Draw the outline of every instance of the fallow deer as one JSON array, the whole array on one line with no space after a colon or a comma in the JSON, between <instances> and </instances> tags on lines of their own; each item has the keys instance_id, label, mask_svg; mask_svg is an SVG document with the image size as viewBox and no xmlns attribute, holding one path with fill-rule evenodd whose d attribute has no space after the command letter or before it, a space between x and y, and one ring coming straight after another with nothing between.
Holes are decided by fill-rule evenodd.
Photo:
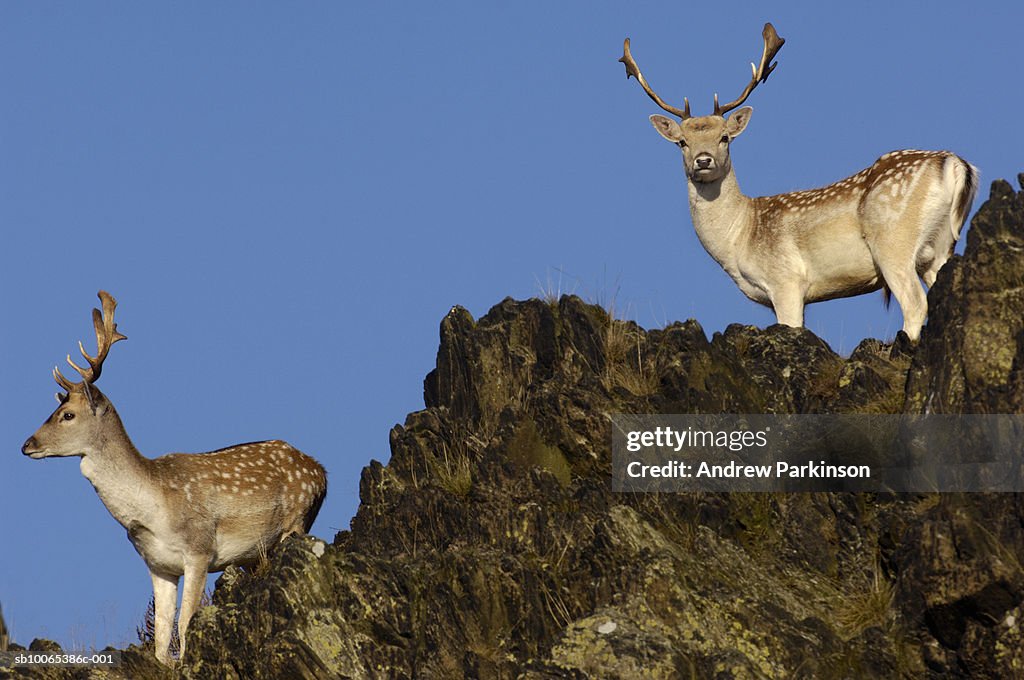
<instances>
[{"instance_id":1,"label":"fallow deer","mask_svg":"<svg viewBox=\"0 0 1024 680\"><path fill-rule=\"evenodd\" d=\"M898 299L903 315L903 331L916 342L927 315L927 301L920 279L930 288L939 270L951 255L971 207L978 185L978 170L953 152L905 150L884 154L873 165L848 178L822 188L755 198L746 197L740 190L730 159L730 143L745 130L753 110L746 106L725 119L725 114L741 106L758 84L766 81L778 63L770 63L785 42L769 22L763 29L764 48L759 66L751 64L752 78L738 99L721 106L715 94L713 115L693 117L686 97L683 110L666 104L648 84L630 53L630 39L625 40L622 59L628 77L635 77L645 92L663 109L679 118L680 122L655 114L649 118L661 136L681 147L688 189L692 221L701 244L751 300L773 308L779 323L801 327L806 303L858 295L884 288Z\"/></svg>"},{"instance_id":2,"label":"fallow deer","mask_svg":"<svg viewBox=\"0 0 1024 680\"><path fill-rule=\"evenodd\" d=\"M54 367L53 376L64 392L56 394L60 405L22 447L22 453L33 458L80 456L80 468L114 518L127 530L128 537L150 570L155 600L155 648L157 659L170 664L169 646L175 614L179 577L185 576L178 627L183 658L189 622L200 601L208 573L222 570L230 565L252 565L280 540L291 533L305 534L311 526L327 493L326 471L315 460L282 441L265 441L238 445L202 454L171 454L152 459L142 456L131 442L112 403L95 386L111 346L124 338L114 322L115 299L105 291L99 292L103 310L92 309L98 352L93 358L79 342L79 348L88 365L84 368L67 359L83 380L72 383Z\"/></svg>"}]
</instances>

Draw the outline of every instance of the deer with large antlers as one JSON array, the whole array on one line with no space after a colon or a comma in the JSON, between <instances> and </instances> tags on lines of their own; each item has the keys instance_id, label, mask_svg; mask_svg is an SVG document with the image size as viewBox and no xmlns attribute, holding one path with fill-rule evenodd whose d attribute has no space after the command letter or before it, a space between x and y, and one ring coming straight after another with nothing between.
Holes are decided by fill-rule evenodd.
<instances>
[{"instance_id":1,"label":"deer with large antlers","mask_svg":"<svg viewBox=\"0 0 1024 680\"><path fill-rule=\"evenodd\" d=\"M80 456L80 468L114 518L127 530L128 536L150 571L155 599L155 647L157 659L170 664L169 647L177 600L178 578L185 577L178 626L183 658L188 625L204 591L207 574L234 565L253 565L286 535L307 533L326 495L326 473L319 463L280 440L242 444L203 454L169 454L152 460L141 455L131 442L113 405L95 386L112 344L124 339L114 322L115 299L104 291L99 292L103 310L92 309L98 348L95 358L79 343L86 368L66 359L82 378L79 383L66 379L56 367L52 374L65 393L58 393L59 407L23 446L22 453L33 458Z\"/></svg>"},{"instance_id":2,"label":"deer with large antlers","mask_svg":"<svg viewBox=\"0 0 1024 680\"><path fill-rule=\"evenodd\" d=\"M649 118L660 135L681 148L687 179L691 217L701 244L751 300L772 307L780 324L801 327L806 303L858 295L884 288L898 299L903 315L903 331L916 342L927 315L927 301L920 279L930 288L939 270L951 255L971 207L978 185L978 170L954 153L906 150L885 154L869 167L848 178L822 188L757 198L746 197L740 190L730 159L730 144L745 130L753 110L749 107L739 108L759 83L765 82L777 65L772 61L785 42L769 22L763 29L764 48L759 66L751 63L752 78L738 98L722 106L715 96L713 115L692 117L686 97L683 110L666 104L649 85L631 55L628 37L620 60L654 102L681 121L654 114Z\"/></svg>"}]
</instances>

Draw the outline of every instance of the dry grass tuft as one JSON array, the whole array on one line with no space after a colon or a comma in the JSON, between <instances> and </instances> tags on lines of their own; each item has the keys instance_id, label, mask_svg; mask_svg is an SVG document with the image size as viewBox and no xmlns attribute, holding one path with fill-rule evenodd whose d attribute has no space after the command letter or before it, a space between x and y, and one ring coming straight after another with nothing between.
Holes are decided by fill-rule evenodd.
<instances>
[{"instance_id":1,"label":"dry grass tuft","mask_svg":"<svg viewBox=\"0 0 1024 680\"><path fill-rule=\"evenodd\" d=\"M835 620L841 633L848 639L855 637L868 628L878 627L885 631L890 631L896 623L897 612L893 605L895 597L895 585L882 576L880 567L876 565L870 577L864 577L863 590L837 597L834 606Z\"/></svg>"},{"instance_id":2,"label":"dry grass tuft","mask_svg":"<svg viewBox=\"0 0 1024 680\"><path fill-rule=\"evenodd\" d=\"M642 396L654 394L659 386L659 380L647 347L647 335L635 322L616 319L614 302L608 308L609 319L604 338L605 359L604 384L608 389L623 388L635 395Z\"/></svg>"},{"instance_id":3,"label":"dry grass tuft","mask_svg":"<svg viewBox=\"0 0 1024 680\"><path fill-rule=\"evenodd\" d=\"M140 643L144 645L152 645L155 637L155 599L151 598L147 607L142 624L135 629ZM176 620L172 630L170 645L170 652L173 657L177 657L180 651L180 641L178 631L177 621ZM208 606L212 604L212 591L206 590L201 597L199 606L200 608Z\"/></svg>"},{"instance_id":4,"label":"dry grass tuft","mask_svg":"<svg viewBox=\"0 0 1024 680\"><path fill-rule=\"evenodd\" d=\"M463 450L450 453L447 444L442 445L444 460L435 462L434 471L440 486L451 494L464 498L469 495L473 485L471 462L467 451Z\"/></svg>"}]
</instances>

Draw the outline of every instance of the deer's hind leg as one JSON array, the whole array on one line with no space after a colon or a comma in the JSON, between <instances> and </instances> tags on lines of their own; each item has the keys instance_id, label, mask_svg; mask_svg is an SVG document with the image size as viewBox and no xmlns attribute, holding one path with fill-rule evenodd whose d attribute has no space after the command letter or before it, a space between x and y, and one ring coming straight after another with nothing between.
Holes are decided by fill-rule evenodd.
<instances>
[{"instance_id":1,"label":"deer's hind leg","mask_svg":"<svg viewBox=\"0 0 1024 680\"><path fill-rule=\"evenodd\" d=\"M903 317L903 329L912 341L917 341L927 316L927 298L919 277L919 254L922 248L919 229L899 219L895 219L885 227L872 229L872 237L866 240L878 270L887 286L900 305Z\"/></svg>"},{"instance_id":2,"label":"deer's hind leg","mask_svg":"<svg viewBox=\"0 0 1024 680\"><path fill-rule=\"evenodd\" d=\"M901 266L889 266L879 263L879 268L886 283L899 304L903 315L903 329L912 341L918 340L927 315L927 299L916 270L911 263L905 263Z\"/></svg>"},{"instance_id":3,"label":"deer's hind leg","mask_svg":"<svg viewBox=\"0 0 1024 680\"><path fill-rule=\"evenodd\" d=\"M917 255L917 262L918 272L929 289L934 285L938 272L951 257L956 243L948 226L947 206L928 211L925 217L927 228L924 244L919 248Z\"/></svg>"},{"instance_id":4,"label":"deer's hind leg","mask_svg":"<svg viewBox=\"0 0 1024 680\"><path fill-rule=\"evenodd\" d=\"M919 248L915 234L908 233L897 228L892 228L880 234L876 230L875 238L868 240L868 247L885 284L899 303L903 317L903 329L912 341L918 340L927 315L927 299L918 274L917 259Z\"/></svg>"},{"instance_id":5,"label":"deer's hind leg","mask_svg":"<svg viewBox=\"0 0 1024 680\"><path fill-rule=\"evenodd\" d=\"M927 182L915 182L906 187L890 182L884 182L870 190L861 202L860 219L865 240L877 268L887 286L899 303L903 316L903 329L912 341L917 341L927 316L927 298L921 282L921 276L930 285L934 282L936 273L949 256L950 244L943 236L948 230L942 231L940 222L935 219L936 207L928 195Z\"/></svg>"}]
</instances>

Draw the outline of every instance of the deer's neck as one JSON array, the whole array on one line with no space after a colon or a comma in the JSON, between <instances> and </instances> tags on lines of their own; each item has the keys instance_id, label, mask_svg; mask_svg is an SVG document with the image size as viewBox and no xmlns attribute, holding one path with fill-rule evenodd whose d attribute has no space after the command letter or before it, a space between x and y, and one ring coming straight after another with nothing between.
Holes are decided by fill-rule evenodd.
<instances>
[{"instance_id":1,"label":"deer's neck","mask_svg":"<svg viewBox=\"0 0 1024 680\"><path fill-rule=\"evenodd\" d=\"M714 182L700 183L688 180L689 200L692 220L698 237L704 247L715 260L729 271L736 253L735 244L741 237L750 231L754 215L753 201L741 192L734 172L731 168L723 178Z\"/></svg>"},{"instance_id":2,"label":"deer's neck","mask_svg":"<svg viewBox=\"0 0 1024 680\"><path fill-rule=\"evenodd\" d=\"M153 512L158 503L149 466L150 461L141 455L132 443L115 413L111 426L81 458L80 471L91 483L102 501L114 518L127 528L133 523L142 522Z\"/></svg>"}]
</instances>

